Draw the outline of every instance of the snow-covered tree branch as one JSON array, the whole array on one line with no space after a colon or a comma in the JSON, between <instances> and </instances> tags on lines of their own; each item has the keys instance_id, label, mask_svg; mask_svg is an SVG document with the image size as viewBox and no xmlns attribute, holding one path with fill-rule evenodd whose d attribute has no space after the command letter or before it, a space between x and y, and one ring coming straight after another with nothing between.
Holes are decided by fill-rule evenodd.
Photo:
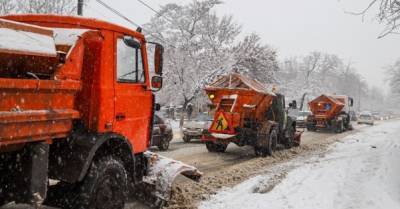
<instances>
[{"instance_id":1,"label":"snow-covered tree branch","mask_svg":"<svg viewBox=\"0 0 400 209\"><path fill-rule=\"evenodd\" d=\"M77 7L77 2L69 0L0 0L0 14L21 13L49 14L56 14L71 15L76 13Z\"/></svg>"},{"instance_id":2,"label":"snow-covered tree branch","mask_svg":"<svg viewBox=\"0 0 400 209\"><path fill-rule=\"evenodd\" d=\"M351 63L345 64L345 61L336 55L317 52L313 52L303 57L296 57L287 59L280 64L279 81L282 92L285 93L288 98L292 99L301 100L302 95L307 94L309 99L311 99L323 93L332 94L342 94L350 96L354 98L356 102L355 105L357 109L367 108L381 106L384 99L384 95L380 89L374 88L369 88L367 84L351 65Z\"/></svg>"},{"instance_id":3,"label":"snow-covered tree branch","mask_svg":"<svg viewBox=\"0 0 400 209\"><path fill-rule=\"evenodd\" d=\"M182 104L184 109L194 99L200 96L205 85L206 85L219 75L234 71L246 72L249 76L256 77L265 82L274 81L274 73L278 68L275 51L267 45L262 44L258 35L254 34L247 36L241 41L238 40L238 36L241 32L241 27L234 20L232 16L227 15L223 16L219 16L213 9L222 3L220 0L194 0L190 3L183 5L173 3L164 5L159 13L145 26L148 39L152 39L163 43L166 47L165 56L165 87L159 96L159 100L164 103Z\"/></svg>"},{"instance_id":4,"label":"snow-covered tree branch","mask_svg":"<svg viewBox=\"0 0 400 209\"><path fill-rule=\"evenodd\" d=\"M389 66L388 71L387 69L388 74L388 78L390 86L392 93L399 95L400 95L400 59L393 65Z\"/></svg>"},{"instance_id":5,"label":"snow-covered tree branch","mask_svg":"<svg viewBox=\"0 0 400 209\"><path fill-rule=\"evenodd\" d=\"M379 37L380 38L387 36L389 34L399 34L400 24L400 1L398 0L370 0L369 3L362 11L353 13L354 14L358 15L362 15L364 16L367 12L371 10L371 8L378 7L378 11L377 18L380 23L385 25L385 27Z\"/></svg>"}]
</instances>

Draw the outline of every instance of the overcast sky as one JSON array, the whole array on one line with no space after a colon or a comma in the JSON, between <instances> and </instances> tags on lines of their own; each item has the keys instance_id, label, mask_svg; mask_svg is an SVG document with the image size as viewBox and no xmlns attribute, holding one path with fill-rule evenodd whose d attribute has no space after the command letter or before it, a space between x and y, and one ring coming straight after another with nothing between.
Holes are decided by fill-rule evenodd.
<instances>
[{"instance_id":1,"label":"overcast sky","mask_svg":"<svg viewBox=\"0 0 400 209\"><path fill-rule=\"evenodd\" d=\"M400 56L400 35L393 35L380 39L376 39L384 27L373 20L373 15L366 16L363 22L361 17L348 14L344 11L360 11L368 4L369 0L247 0L226 0L224 4L217 7L217 13L222 14L232 14L237 22L242 25L244 34L255 32L261 35L263 42L277 49L280 60L292 56L301 56L313 51L318 51L335 54L346 60L351 61L360 74L367 80L369 84L387 90L384 72L384 67L394 63ZM143 24L149 21L154 13L136 0L102 0L139 24ZM89 16L107 20L131 27L133 26L114 15L100 5L95 0L91 0L85 11L85 16ZM142 0L158 10L160 5L170 2L190 2L190 0Z\"/></svg>"}]
</instances>

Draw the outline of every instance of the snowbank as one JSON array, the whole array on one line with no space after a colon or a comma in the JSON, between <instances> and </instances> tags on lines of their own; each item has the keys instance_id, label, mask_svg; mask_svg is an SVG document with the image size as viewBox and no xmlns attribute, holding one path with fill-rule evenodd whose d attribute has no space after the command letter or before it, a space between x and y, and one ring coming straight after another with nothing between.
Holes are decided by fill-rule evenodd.
<instances>
[{"instance_id":1,"label":"snowbank","mask_svg":"<svg viewBox=\"0 0 400 209\"><path fill-rule=\"evenodd\" d=\"M350 208L369 209L400 209L400 137L400 121L394 121L370 128L348 137L341 142L334 145L325 157L316 157L309 159L303 159L301 163L295 161L280 166L273 172L274 176L268 174L255 177L231 189L220 192L210 200L202 203L199 208L203 209L250 208L275 209L279 208L302 209L346 209Z\"/></svg>"}]
</instances>

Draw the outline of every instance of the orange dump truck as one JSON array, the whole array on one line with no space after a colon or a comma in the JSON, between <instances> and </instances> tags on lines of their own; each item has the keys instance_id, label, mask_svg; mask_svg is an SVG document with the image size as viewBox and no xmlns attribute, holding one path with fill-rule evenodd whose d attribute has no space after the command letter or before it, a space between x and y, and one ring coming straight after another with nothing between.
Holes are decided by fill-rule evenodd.
<instances>
[{"instance_id":1,"label":"orange dump truck","mask_svg":"<svg viewBox=\"0 0 400 209\"><path fill-rule=\"evenodd\" d=\"M74 17L46 15L17 15L0 17L0 206L8 202L31 204L35 205L65 203L62 208L122 209L128 196L134 193L144 193L152 198L154 205L160 205L168 201L173 180L179 174L198 180L202 174L194 167L148 152L152 130L153 113L158 107L153 92L162 87L162 65L163 47L159 44L146 42L140 28L136 31L99 20ZM150 46L154 46L154 68L155 76L151 77L147 56ZM49 179L55 180L58 184L49 185Z\"/></svg>"},{"instance_id":2,"label":"orange dump truck","mask_svg":"<svg viewBox=\"0 0 400 209\"><path fill-rule=\"evenodd\" d=\"M207 149L211 152L225 152L228 144L232 142L239 146L249 145L254 147L257 156L263 156L270 155L276 148L280 144L284 145L289 148L300 144L301 132L296 131L296 121L288 115L288 108L292 108L296 108L296 102L291 103L287 109L285 105L285 99L283 95L269 91L264 85L239 74L230 74L232 75L222 76L204 89L212 103L214 114L214 120L209 129L209 134L203 136L202 139L206 144Z\"/></svg>"},{"instance_id":3,"label":"orange dump truck","mask_svg":"<svg viewBox=\"0 0 400 209\"><path fill-rule=\"evenodd\" d=\"M306 126L309 131L315 131L319 129L329 129L338 133L340 133L346 130L352 129L351 122L351 117L349 113L353 105L353 98L343 95L326 95L324 94L309 102L309 107L312 113L307 118Z\"/></svg>"}]
</instances>

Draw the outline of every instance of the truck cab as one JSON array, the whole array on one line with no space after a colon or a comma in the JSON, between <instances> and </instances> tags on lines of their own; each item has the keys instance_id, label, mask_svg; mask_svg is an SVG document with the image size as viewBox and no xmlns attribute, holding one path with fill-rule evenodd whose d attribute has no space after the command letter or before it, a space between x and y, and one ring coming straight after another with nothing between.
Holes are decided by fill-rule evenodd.
<instances>
[{"instance_id":1,"label":"truck cab","mask_svg":"<svg viewBox=\"0 0 400 209\"><path fill-rule=\"evenodd\" d=\"M51 199L60 195L72 201L62 207L81 208L123 208L128 190L132 189L144 191L136 186L145 183L156 185L152 193L161 201L167 201L173 180L180 173L198 179L201 174L193 167L148 152L152 132L154 112L157 108L154 92L162 88L162 72L163 48L160 44L147 42L139 27L136 31L100 20L77 17L50 15L12 15L1 17L0 22L7 29L2 29L18 36L13 46L32 46L12 49L0 47L0 158L0 205L11 201L34 204L51 203ZM154 46L153 70L149 70L148 52L150 45ZM54 186L48 185L48 178L62 182ZM145 181L145 176L152 180ZM0 41L6 42L4 36ZM169 168L170 163L175 168Z\"/></svg>"}]
</instances>

